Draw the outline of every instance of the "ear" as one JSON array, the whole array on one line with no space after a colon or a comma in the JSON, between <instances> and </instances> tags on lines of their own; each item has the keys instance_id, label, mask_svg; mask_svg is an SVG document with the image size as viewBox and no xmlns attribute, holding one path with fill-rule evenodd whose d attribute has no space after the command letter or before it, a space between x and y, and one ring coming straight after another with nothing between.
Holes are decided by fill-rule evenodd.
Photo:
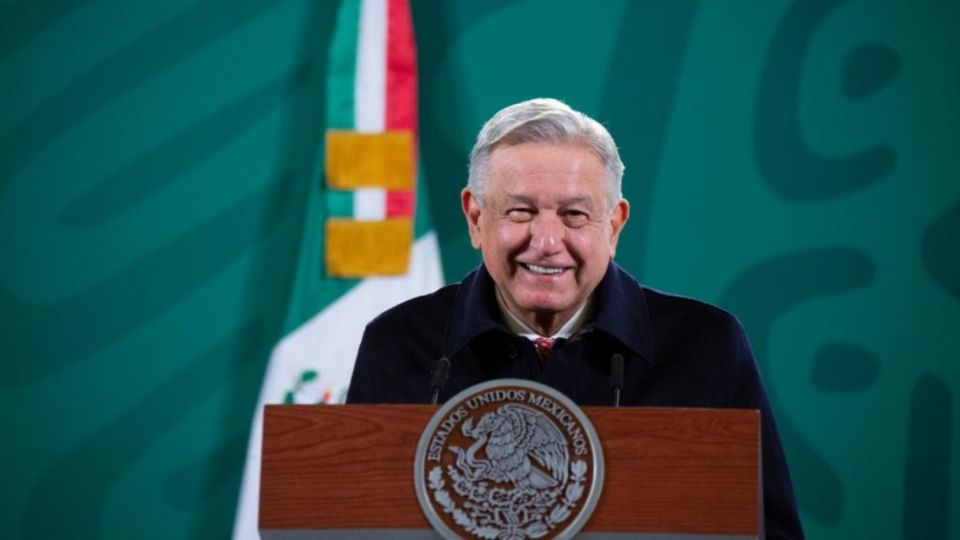
<instances>
[{"instance_id":1,"label":"ear","mask_svg":"<svg viewBox=\"0 0 960 540\"><path fill-rule=\"evenodd\" d=\"M628 220L630 210L628 200L621 198L617 203L611 213L610 218L611 233L610 236L610 242L611 258L615 255L616 249L619 239L620 233Z\"/></svg>"},{"instance_id":2,"label":"ear","mask_svg":"<svg viewBox=\"0 0 960 540\"><path fill-rule=\"evenodd\" d=\"M466 219L472 246L476 249L481 249L480 220L482 210L480 202L469 188L464 188L461 193L461 202L462 210Z\"/></svg>"}]
</instances>

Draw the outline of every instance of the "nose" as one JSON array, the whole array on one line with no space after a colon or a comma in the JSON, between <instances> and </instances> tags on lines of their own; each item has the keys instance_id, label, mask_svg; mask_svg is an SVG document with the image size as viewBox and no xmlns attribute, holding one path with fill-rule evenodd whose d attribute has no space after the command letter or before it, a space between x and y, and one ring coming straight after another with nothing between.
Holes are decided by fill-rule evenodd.
<instances>
[{"instance_id":1,"label":"nose","mask_svg":"<svg viewBox=\"0 0 960 540\"><path fill-rule=\"evenodd\" d=\"M550 255L562 251L565 229L562 222L559 217L553 214L542 212L533 219L531 223L531 246L545 255Z\"/></svg>"}]
</instances>

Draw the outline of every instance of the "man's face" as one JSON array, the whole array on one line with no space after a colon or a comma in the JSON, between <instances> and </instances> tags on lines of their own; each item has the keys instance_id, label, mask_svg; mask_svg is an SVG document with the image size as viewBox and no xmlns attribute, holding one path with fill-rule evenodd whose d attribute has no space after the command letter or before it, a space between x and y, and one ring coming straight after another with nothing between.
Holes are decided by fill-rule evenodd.
<instances>
[{"instance_id":1,"label":"man's face","mask_svg":"<svg viewBox=\"0 0 960 540\"><path fill-rule=\"evenodd\" d=\"M576 312L601 280L614 253L620 232L628 216L628 204L622 199L611 209L607 208L605 169L600 159L587 146L549 143L527 143L496 148L489 157L487 190L482 204L467 188L462 194L462 205L468 224L472 245L481 250L484 262L508 308L534 329L544 334L554 332Z\"/></svg>"}]
</instances>

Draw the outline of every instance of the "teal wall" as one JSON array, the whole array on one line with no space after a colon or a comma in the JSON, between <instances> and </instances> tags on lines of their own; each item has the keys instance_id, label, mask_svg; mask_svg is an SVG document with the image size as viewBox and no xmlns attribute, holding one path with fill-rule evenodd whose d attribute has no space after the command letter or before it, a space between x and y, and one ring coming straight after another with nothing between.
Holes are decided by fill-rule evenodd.
<instances>
[{"instance_id":1,"label":"teal wall","mask_svg":"<svg viewBox=\"0 0 960 540\"><path fill-rule=\"evenodd\" d=\"M960 538L960 420L960 254L960 4L948 1L486 1L453 2L416 2L413 8L420 49L423 167L449 282L476 265L456 203L472 138L482 122L504 104L539 95L559 97L606 123L619 143L627 169L624 188L633 210L617 259L649 285L715 302L737 313L747 327L779 420L809 538ZM326 56L337 2L169 0L165 2L6 2L0 5L0 406L0 538L224 538L230 534L249 426L269 348L282 333L307 197L322 149Z\"/></svg>"}]
</instances>

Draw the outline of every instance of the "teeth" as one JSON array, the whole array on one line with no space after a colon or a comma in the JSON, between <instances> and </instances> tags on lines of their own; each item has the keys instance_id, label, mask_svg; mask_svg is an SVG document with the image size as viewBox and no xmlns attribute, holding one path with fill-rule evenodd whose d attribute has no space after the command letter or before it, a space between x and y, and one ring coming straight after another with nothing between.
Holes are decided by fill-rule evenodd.
<instances>
[{"instance_id":1,"label":"teeth","mask_svg":"<svg viewBox=\"0 0 960 540\"><path fill-rule=\"evenodd\" d=\"M555 275L563 272L563 268L552 268L546 267L530 264L523 265L529 270L534 273L544 275Z\"/></svg>"}]
</instances>

